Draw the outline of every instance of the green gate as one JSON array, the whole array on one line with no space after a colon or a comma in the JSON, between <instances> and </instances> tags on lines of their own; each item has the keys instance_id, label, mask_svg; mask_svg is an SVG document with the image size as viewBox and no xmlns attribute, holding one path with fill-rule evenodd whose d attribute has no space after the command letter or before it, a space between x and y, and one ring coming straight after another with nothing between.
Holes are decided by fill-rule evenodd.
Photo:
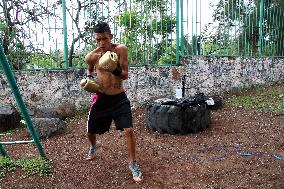
<instances>
[{"instance_id":1,"label":"green gate","mask_svg":"<svg viewBox=\"0 0 284 189\"><path fill-rule=\"evenodd\" d=\"M130 66L146 66L178 65L180 56L211 56L284 57L284 0L158 0L45 0L33 1L11 0L1 0L0 5L1 12L0 17L0 37L4 52L13 69L17 70L74 69L85 67L84 62L84 55L95 47L92 37L92 28L96 22L101 21L108 22L115 37L113 42L127 44L129 51Z\"/></svg>"}]
</instances>

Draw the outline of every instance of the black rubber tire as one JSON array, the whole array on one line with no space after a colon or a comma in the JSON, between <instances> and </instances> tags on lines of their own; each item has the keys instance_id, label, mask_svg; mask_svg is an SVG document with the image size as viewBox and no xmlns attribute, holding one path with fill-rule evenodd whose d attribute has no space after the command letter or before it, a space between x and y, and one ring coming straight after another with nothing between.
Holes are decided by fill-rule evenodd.
<instances>
[{"instance_id":1,"label":"black rubber tire","mask_svg":"<svg viewBox=\"0 0 284 189\"><path fill-rule=\"evenodd\" d=\"M185 112L185 116L186 116L184 121L184 125L185 123L187 129L187 133L196 133L198 132L198 128L200 120L199 107L199 105L193 105L195 106L190 106L186 108Z\"/></svg>"},{"instance_id":2,"label":"black rubber tire","mask_svg":"<svg viewBox=\"0 0 284 189\"><path fill-rule=\"evenodd\" d=\"M205 131L209 126L211 119L211 115L206 105L205 104L201 104L201 106L200 111L201 109L200 116L201 114L200 120L200 124L199 131Z\"/></svg>"},{"instance_id":3,"label":"black rubber tire","mask_svg":"<svg viewBox=\"0 0 284 189\"><path fill-rule=\"evenodd\" d=\"M169 105L170 104L154 103L146 106L146 128L150 131L161 133L161 134L166 133L174 135L175 134L181 134L194 133L206 130L209 127L211 118L211 112L207 109L207 104L203 103L197 104L188 104L183 106L182 104L177 105L173 104Z\"/></svg>"},{"instance_id":4,"label":"black rubber tire","mask_svg":"<svg viewBox=\"0 0 284 189\"><path fill-rule=\"evenodd\" d=\"M167 130L169 134L175 134L182 133L183 131L183 113L182 108L174 105L171 105L171 106L168 111L166 116L167 116L169 121L168 122L167 126L163 126L168 128Z\"/></svg>"},{"instance_id":5,"label":"black rubber tire","mask_svg":"<svg viewBox=\"0 0 284 189\"><path fill-rule=\"evenodd\" d=\"M150 105L145 109L147 109L146 114L146 124L147 129L154 131L156 131L155 129L156 121L157 123L156 119L156 116L151 116L154 115L156 113L156 109L160 107L159 106L158 104L152 104L154 105Z\"/></svg>"},{"instance_id":6,"label":"black rubber tire","mask_svg":"<svg viewBox=\"0 0 284 189\"><path fill-rule=\"evenodd\" d=\"M223 108L224 102L223 104L223 99L221 97L217 96L208 96L208 99L211 98L214 100L214 105L208 105L208 109L213 110L217 110Z\"/></svg>"}]
</instances>

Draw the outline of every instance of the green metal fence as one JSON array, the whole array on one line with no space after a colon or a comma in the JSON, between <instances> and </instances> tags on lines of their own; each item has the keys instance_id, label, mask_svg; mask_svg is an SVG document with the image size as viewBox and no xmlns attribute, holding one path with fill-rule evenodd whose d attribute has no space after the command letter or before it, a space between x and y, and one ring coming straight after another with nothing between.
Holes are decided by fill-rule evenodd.
<instances>
[{"instance_id":1,"label":"green metal fence","mask_svg":"<svg viewBox=\"0 0 284 189\"><path fill-rule=\"evenodd\" d=\"M84 67L84 57L86 53L95 47L92 37L92 28L97 21L105 21L110 24L114 37L113 43L123 43L128 46L130 63L132 66L151 65L175 65L179 63L180 56L255 56L284 57L284 0L59 0L1 0L0 5L0 39L9 62L14 69L56 69L79 68Z\"/></svg>"},{"instance_id":2,"label":"green metal fence","mask_svg":"<svg viewBox=\"0 0 284 189\"><path fill-rule=\"evenodd\" d=\"M223 56L275 56L284 57L284 0L219 0L217 1L187 0L183 2L183 8L181 12L186 10L187 14L180 14L188 17L180 19L184 21L184 25L181 29L181 34L184 38L180 44L182 55L200 55ZM213 15L209 18L205 15ZM209 2L214 4L207 3Z\"/></svg>"}]
</instances>

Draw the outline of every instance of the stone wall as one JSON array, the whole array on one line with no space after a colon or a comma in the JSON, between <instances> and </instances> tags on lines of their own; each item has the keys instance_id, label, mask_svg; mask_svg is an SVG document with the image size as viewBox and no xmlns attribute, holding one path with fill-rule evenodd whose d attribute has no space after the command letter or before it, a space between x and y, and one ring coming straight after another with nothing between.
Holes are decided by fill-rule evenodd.
<instances>
[{"instance_id":1,"label":"stone wall","mask_svg":"<svg viewBox=\"0 0 284 189\"><path fill-rule=\"evenodd\" d=\"M129 97L133 104L142 102L153 97L166 97L175 95L175 88L177 84L183 84L182 79L184 79L184 85L186 89L185 93L187 96L195 94L197 92L203 92L206 94L215 94L222 95L224 91L229 91L246 87L258 84L262 85L284 80L284 59L278 58L241 58L219 57L185 57L181 59L181 66L171 67L134 67L130 68L129 79L124 82ZM90 103L91 95L80 88L79 85L80 80L85 76L85 70L66 70L64 71L43 71L21 72L15 72L15 77L21 93L25 102L28 107L53 107L62 104L75 104L77 108ZM0 104L16 104L13 94L8 85L4 73L0 73Z\"/></svg>"},{"instance_id":2,"label":"stone wall","mask_svg":"<svg viewBox=\"0 0 284 189\"><path fill-rule=\"evenodd\" d=\"M226 91L232 91L250 87L254 85L264 85L273 83L284 80L284 59L278 58L262 58L220 57L188 57L181 60L184 66L185 65L186 82L187 94L193 94L198 91L204 92L206 94L221 94Z\"/></svg>"}]
</instances>

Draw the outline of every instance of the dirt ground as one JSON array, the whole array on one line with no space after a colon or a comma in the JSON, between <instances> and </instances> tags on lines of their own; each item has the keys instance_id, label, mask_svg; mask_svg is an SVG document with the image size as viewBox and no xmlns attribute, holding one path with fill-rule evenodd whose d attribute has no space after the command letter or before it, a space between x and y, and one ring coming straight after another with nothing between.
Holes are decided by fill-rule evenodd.
<instances>
[{"instance_id":1,"label":"dirt ground","mask_svg":"<svg viewBox=\"0 0 284 189\"><path fill-rule=\"evenodd\" d=\"M98 137L102 142L102 147L98 152L97 160L89 163L84 160L88 147L88 141L86 137L86 124L87 116L71 120L66 131L58 135L41 141L48 157L52 162L53 168L53 176L28 176L20 169L10 173L1 181L0 189L18 189L47 188L73 189L78 188L91 189L134 189L138 188L149 189L233 189L237 188L248 189L284 189L284 116L267 113L259 113L241 108L234 108L226 105L223 109L212 113L212 126L202 133L183 135L174 135L150 133L145 129L144 112L142 108L134 110L134 121L138 155L139 162L144 174L144 182L138 184L133 182L128 168L128 158L124 138L112 128L110 132ZM33 145L9 146L8 150L14 158L36 156L37 152ZM21 130L10 135L5 139L28 139L25 133Z\"/></svg>"}]
</instances>

